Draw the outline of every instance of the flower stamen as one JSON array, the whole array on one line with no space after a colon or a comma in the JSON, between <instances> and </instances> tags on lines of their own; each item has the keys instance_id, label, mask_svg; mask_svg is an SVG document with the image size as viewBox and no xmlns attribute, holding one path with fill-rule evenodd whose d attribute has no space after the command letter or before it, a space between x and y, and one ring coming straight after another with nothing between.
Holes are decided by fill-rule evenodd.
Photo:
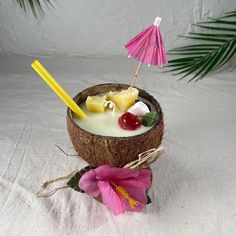
<instances>
[{"instance_id":1,"label":"flower stamen","mask_svg":"<svg viewBox=\"0 0 236 236\"><path fill-rule=\"evenodd\" d=\"M110 182L113 187L114 187L116 192L124 199L126 199L129 203L131 208L135 208L138 204L139 202L134 199L131 197L130 196L128 192L124 187L117 185L113 182Z\"/></svg>"}]
</instances>

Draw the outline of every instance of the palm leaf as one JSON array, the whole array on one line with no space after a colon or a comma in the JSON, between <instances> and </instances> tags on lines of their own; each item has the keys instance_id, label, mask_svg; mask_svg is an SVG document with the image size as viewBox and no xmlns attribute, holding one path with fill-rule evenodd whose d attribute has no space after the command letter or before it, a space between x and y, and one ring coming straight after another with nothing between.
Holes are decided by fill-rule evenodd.
<instances>
[{"instance_id":1,"label":"palm leaf","mask_svg":"<svg viewBox=\"0 0 236 236\"><path fill-rule=\"evenodd\" d=\"M179 57L169 60L167 66L164 67L168 69L164 72L174 72L174 75L181 75L180 80L191 75L189 81L197 81L203 78L210 73L217 70L228 62L236 53L236 11L232 11L224 13L222 17L216 18L209 18L208 17L209 21L200 22L193 25L198 28L204 30L204 32L191 32L185 36L179 36L185 38L191 41L198 42L194 44L180 47L169 50L167 54L174 56L179 56Z\"/></svg>"},{"instance_id":2,"label":"palm leaf","mask_svg":"<svg viewBox=\"0 0 236 236\"><path fill-rule=\"evenodd\" d=\"M195 26L206 29L214 30L223 32L224 31L236 32L236 29L235 28L231 28L217 27L207 26L201 25L200 23L198 24L192 24Z\"/></svg>"},{"instance_id":3,"label":"palm leaf","mask_svg":"<svg viewBox=\"0 0 236 236\"><path fill-rule=\"evenodd\" d=\"M49 5L53 8L54 8L50 0L16 0L16 1L22 9L23 9L26 13L28 9L30 9L35 17L37 18L39 12L44 13L44 12L41 2L43 2L48 5Z\"/></svg>"}]
</instances>

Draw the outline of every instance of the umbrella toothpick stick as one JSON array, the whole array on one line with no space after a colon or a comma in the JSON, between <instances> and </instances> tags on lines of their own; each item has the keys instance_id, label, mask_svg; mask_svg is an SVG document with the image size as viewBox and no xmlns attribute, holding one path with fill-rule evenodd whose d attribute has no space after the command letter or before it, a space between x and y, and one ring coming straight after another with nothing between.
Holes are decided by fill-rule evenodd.
<instances>
[{"instance_id":1,"label":"umbrella toothpick stick","mask_svg":"<svg viewBox=\"0 0 236 236\"><path fill-rule=\"evenodd\" d=\"M131 87L132 89L138 76L138 74L142 64L142 62L140 61L138 66L134 74L131 84Z\"/></svg>"}]
</instances>

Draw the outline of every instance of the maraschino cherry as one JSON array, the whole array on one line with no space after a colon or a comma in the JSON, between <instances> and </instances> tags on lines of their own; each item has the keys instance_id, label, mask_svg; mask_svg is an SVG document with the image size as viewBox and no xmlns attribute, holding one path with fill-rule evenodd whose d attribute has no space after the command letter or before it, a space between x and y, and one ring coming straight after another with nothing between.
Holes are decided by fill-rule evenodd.
<instances>
[{"instance_id":1,"label":"maraschino cherry","mask_svg":"<svg viewBox=\"0 0 236 236\"><path fill-rule=\"evenodd\" d=\"M135 130L141 127L142 123L137 115L135 115L129 112L124 113L120 118L119 117L118 123L121 128L125 130Z\"/></svg>"}]
</instances>

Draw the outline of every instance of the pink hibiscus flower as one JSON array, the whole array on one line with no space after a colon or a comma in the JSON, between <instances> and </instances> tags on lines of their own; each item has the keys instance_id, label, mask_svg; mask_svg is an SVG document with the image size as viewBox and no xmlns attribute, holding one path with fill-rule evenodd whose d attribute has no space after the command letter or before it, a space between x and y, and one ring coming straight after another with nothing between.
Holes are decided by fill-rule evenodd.
<instances>
[{"instance_id":1,"label":"pink hibiscus flower","mask_svg":"<svg viewBox=\"0 0 236 236\"><path fill-rule=\"evenodd\" d=\"M79 187L85 191L89 196L97 197L101 194L103 203L109 208L111 209L114 214L120 214L126 211L141 211L147 202L146 190L150 187L151 183L151 171L147 169L135 170L124 168L111 167L108 165L103 165L84 173L79 182Z\"/></svg>"}]
</instances>

